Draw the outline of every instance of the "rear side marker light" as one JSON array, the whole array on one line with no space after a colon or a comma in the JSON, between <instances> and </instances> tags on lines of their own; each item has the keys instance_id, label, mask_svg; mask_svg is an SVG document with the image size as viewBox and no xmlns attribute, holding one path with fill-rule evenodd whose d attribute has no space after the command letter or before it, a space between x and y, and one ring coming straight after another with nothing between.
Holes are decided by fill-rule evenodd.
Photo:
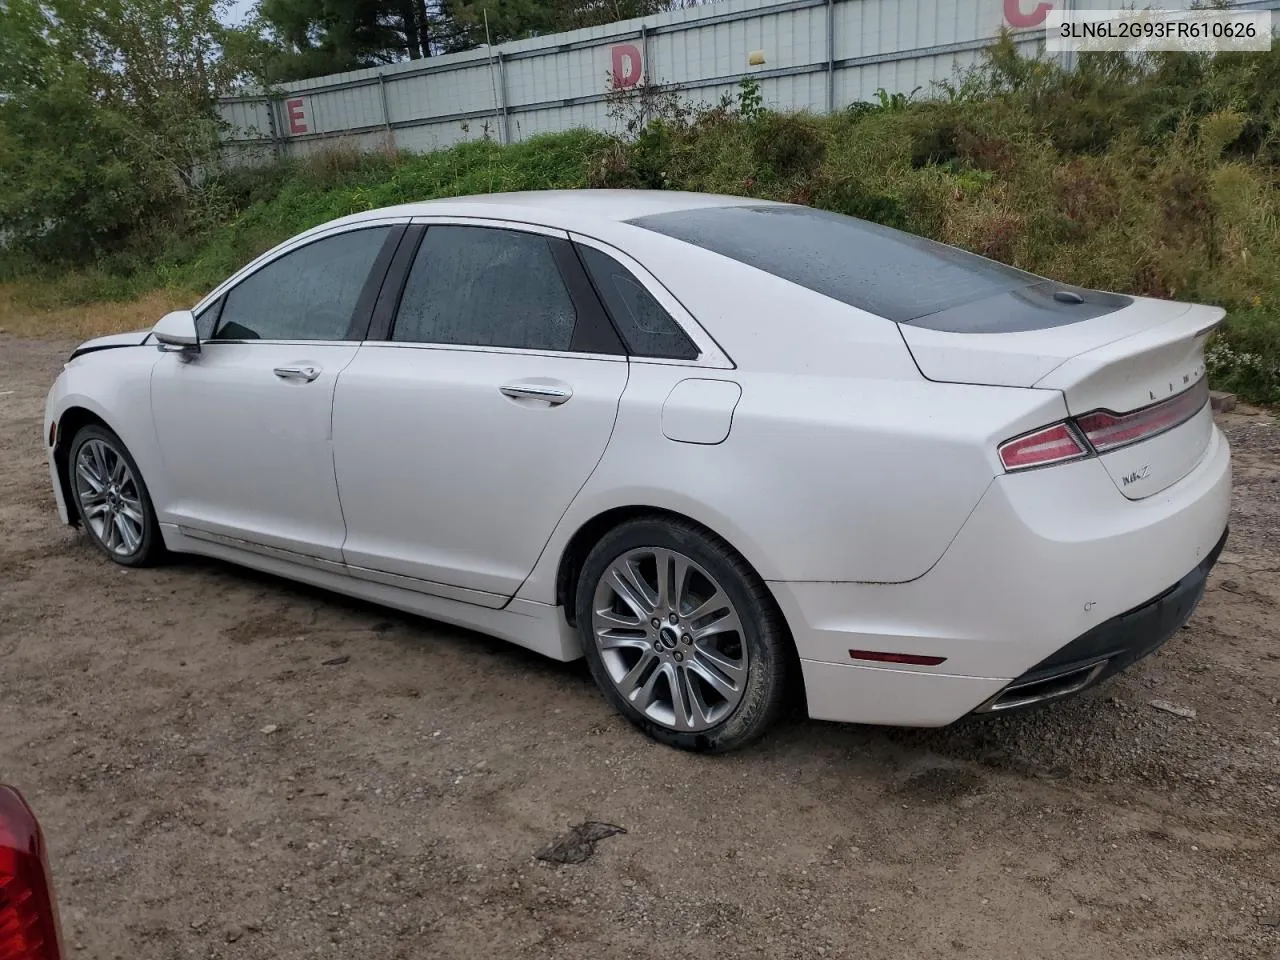
<instances>
[{"instance_id":1,"label":"rear side marker light","mask_svg":"<svg viewBox=\"0 0 1280 960\"><path fill-rule=\"evenodd\" d=\"M0 957L4 960L61 960L62 956L56 903L53 896L44 841L35 817L17 793L9 788L0 786Z\"/></svg>"},{"instance_id":2,"label":"rear side marker light","mask_svg":"<svg viewBox=\"0 0 1280 960\"><path fill-rule=\"evenodd\" d=\"M945 657L888 652L858 650L849 650L849 656L854 659L879 662L926 666L936 666L946 661Z\"/></svg>"},{"instance_id":3,"label":"rear side marker light","mask_svg":"<svg viewBox=\"0 0 1280 960\"><path fill-rule=\"evenodd\" d=\"M1012 439L1000 445L999 454L1002 463L1007 471L1020 470L1063 462L1088 456L1090 451L1068 423L1058 423Z\"/></svg>"},{"instance_id":4,"label":"rear side marker light","mask_svg":"<svg viewBox=\"0 0 1280 960\"><path fill-rule=\"evenodd\" d=\"M1095 450L1102 453L1157 435L1179 425L1195 416L1209 399L1208 381L1202 379L1196 386L1166 400L1132 412L1118 415L1107 411L1096 411L1079 417L1077 423Z\"/></svg>"}]
</instances>

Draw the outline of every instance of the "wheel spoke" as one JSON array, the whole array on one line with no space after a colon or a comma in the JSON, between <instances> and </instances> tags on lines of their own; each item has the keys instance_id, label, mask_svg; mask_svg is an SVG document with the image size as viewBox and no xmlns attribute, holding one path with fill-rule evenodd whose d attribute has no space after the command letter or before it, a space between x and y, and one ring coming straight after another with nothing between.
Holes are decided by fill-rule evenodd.
<instances>
[{"instance_id":1,"label":"wheel spoke","mask_svg":"<svg viewBox=\"0 0 1280 960\"><path fill-rule=\"evenodd\" d=\"M140 501L122 497L118 507L119 512L125 516L141 529L144 515Z\"/></svg>"},{"instance_id":2,"label":"wheel spoke","mask_svg":"<svg viewBox=\"0 0 1280 960\"><path fill-rule=\"evenodd\" d=\"M652 650L646 650L634 666L615 682L618 691L625 697L634 702L638 697L637 686L658 658ZM653 676L649 676L644 688L651 691ZM658 673L654 670L653 675Z\"/></svg>"},{"instance_id":3,"label":"wheel spoke","mask_svg":"<svg viewBox=\"0 0 1280 960\"><path fill-rule=\"evenodd\" d=\"M708 623L696 625L692 628L692 634L695 642L701 641L711 636L724 633L734 632L741 633L741 623L735 611L731 607L727 607L721 611L718 611L718 615Z\"/></svg>"},{"instance_id":4,"label":"wheel spoke","mask_svg":"<svg viewBox=\"0 0 1280 960\"><path fill-rule=\"evenodd\" d=\"M103 517L103 527L101 533L101 537L104 545L110 550L114 550L116 533L115 521L116 513L115 508L109 505L108 506Z\"/></svg>"},{"instance_id":5,"label":"wheel spoke","mask_svg":"<svg viewBox=\"0 0 1280 960\"><path fill-rule=\"evenodd\" d=\"M656 600L629 561L621 560L611 568L611 578L614 591L639 618L646 619L656 610Z\"/></svg>"},{"instance_id":6,"label":"wheel spoke","mask_svg":"<svg viewBox=\"0 0 1280 960\"><path fill-rule=\"evenodd\" d=\"M655 605L659 609L677 609L689 563L686 557L672 551L663 549L655 549L653 553L655 564L658 588Z\"/></svg>"},{"instance_id":7,"label":"wheel spoke","mask_svg":"<svg viewBox=\"0 0 1280 960\"><path fill-rule=\"evenodd\" d=\"M695 729L707 721L707 712L697 691L691 681L686 669L669 664L665 665L671 689L674 720L674 724L677 729L688 730Z\"/></svg>"},{"instance_id":8,"label":"wheel spoke","mask_svg":"<svg viewBox=\"0 0 1280 960\"><path fill-rule=\"evenodd\" d=\"M672 556L672 584L671 605L682 617L688 617L685 608L689 601L688 588L689 575L693 566L688 558L675 552Z\"/></svg>"},{"instance_id":9,"label":"wheel spoke","mask_svg":"<svg viewBox=\"0 0 1280 960\"><path fill-rule=\"evenodd\" d=\"M610 631L597 631L597 644L602 651L636 649L650 651L649 655L652 656L651 643L647 638Z\"/></svg>"},{"instance_id":10,"label":"wheel spoke","mask_svg":"<svg viewBox=\"0 0 1280 960\"><path fill-rule=\"evenodd\" d=\"M129 519L122 513L117 511L114 516L115 526L119 534L125 554L132 554L137 548L141 539L140 531L136 531Z\"/></svg>"},{"instance_id":11,"label":"wheel spoke","mask_svg":"<svg viewBox=\"0 0 1280 960\"><path fill-rule=\"evenodd\" d=\"M715 592L692 610L683 614L685 619L695 624L699 621L713 614L726 610L731 610L731 605L725 593L717 588Z\"/></svg>"},{"instance_id":12,"label":"wheel spoke","mask_svg":"<svg viewBox=\"0 0 1280 960\"><path fill-rule=\"evenodd\" d=\"M128 468L123 457L117 453L115 455L115 462L110 475L113 482L121 486L128 477Z\"/></svg>"},{"instance_id":13,"label":"wheel spoke","mask_svg":"<svg viewBox=\"0 0 1280 960\"><path fill-rule=\"evenodd\" d=\"M92 454L94 458L97 475L106 483L111 475L107 460L107 452L104 444L99 441L93 441L91 446Z\"/></svg>"},{"instance_id":14,"label":"wheel spoke","mask_svg":"<svg viewBox=\"0 0 1280 960\"><path fill-rule=\"evenodd\" d=\"M76 469L77 477L87 485L93 493L98 494L104 492L107 482L96 473L95 466L87 456L82 453L78 460Z\"/></svg>"},{"instance_id":15,"label":"wheel spoke","mask_svg":"<svg viewBox=\"0 0 1280 960\"><path fill-rule=\"evenodd\" d=\"M712 660L710 664L698 658L706 654L698 654L688 664L687 669L699 677L721 696L728 700L734 699L741 691L741 687L736 683L726 678L716 666L712 666L716 661ZM745 675L745 671L735 668L735 672Z\"/></svg>"},{"instance_id":16,"label":"wheel spoke","mask_svg":"<svg viewBox=\"0 0 1280 960\"><path fill-rule=\"evenodd\" d=\"M642 686L631 698L633 703L643 712L647 714L654 705L657 698L658 689L659 685L666 681L665 685L670 686L670 679L667 672L670 665L660 663L649 675Z\"/></svg>"},{"instance_id":17,"label":"wheel spoke","mask_svg":"<svg viewBox=\"0 0 1280 960\"><path fill-rule=\"evenodd\" d=\"M594 614L597 626L604 626L628 629L644 628L648 625L644 616L638 613L634 617L629 619L607 607L595 610Z\"/></svg>"},{"instance_id":18,"label":"wheel spoke","mask_svg":"<svg viewBox=\"0 0 1280 960\"><path fill-rule=\"evenodd\" d=\"M693 659L706 667L712 668L721 674L739 690L745 681L747 674L747 668L745 662L741 660L731 659L720 651L709 645L702 645L695 648Z\"/></svg>"}]
</instances>

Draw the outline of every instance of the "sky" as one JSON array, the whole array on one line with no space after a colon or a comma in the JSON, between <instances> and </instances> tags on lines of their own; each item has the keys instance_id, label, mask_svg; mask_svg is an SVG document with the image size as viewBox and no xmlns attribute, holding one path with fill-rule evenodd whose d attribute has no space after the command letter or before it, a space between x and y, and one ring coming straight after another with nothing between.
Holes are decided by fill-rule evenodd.
<instances>
[{"instance_id":1,"label":"sky","mask_svg":"<svg viewBox=\"0 0 1280 960\"><path fill-rule=\"evenodd\" d=\"M230 0L227 11L225 15L225 19L229 24L236 25L243 23L248 16L257 5L257 0Z\"/></svg>"}]
</instances>

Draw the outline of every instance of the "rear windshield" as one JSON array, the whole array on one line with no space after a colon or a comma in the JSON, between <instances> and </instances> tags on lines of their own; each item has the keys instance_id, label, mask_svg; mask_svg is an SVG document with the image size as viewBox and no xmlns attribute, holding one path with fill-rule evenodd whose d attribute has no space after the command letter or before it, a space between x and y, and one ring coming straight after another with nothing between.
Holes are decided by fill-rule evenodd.
<instances>
[{"instance_id":1,"label":"rear windshield","mask_svg":"<svg viewBox=\"0 0 1280 960\"><path fill-rule=\"evenodd\" d=\"M1067 289L1029 273L930 240L854 218L802 206L764 205L704 208L634 218L630 223L707 249L868 312L903 324L938 315L938 328L972 332L1037 328L1074 322L1112 310L1123 304L1097 302L1097 293L1079 305L1055 303L1047 287ZM993 324L990 312L953 309L994 298L1024 302L1032 287L1049 294L1030 297L1039 308Z\"/></svg>"}]
</instances>

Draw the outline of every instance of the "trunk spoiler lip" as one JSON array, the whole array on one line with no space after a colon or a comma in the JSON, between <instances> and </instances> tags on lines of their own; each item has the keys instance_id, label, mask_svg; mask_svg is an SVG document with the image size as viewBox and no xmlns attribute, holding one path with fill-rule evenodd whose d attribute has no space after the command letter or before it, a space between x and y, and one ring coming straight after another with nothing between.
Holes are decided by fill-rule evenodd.
<instances>
[{"instance_id":1,"label":"trunk spoiler lip","mask_svg":"<svg viewBox=\"0 0 1280 960\"><path fill-rule=\"evenodd\" d=\"M1111 349L1129 340L1156 335L1174 325L1185 324L1192 319L1196 327L1182 335L1187 339L1197 339L1208 335L1221 325L1228 312L1222 307L1202 304L1188 303L1179 305L1186 307L1163 323L1116 338L1075 356L1063 358L1062 362L1043 374L1032 384L1032 388L1062 389L1055 385L1045 385L1045 381L1049 380L1065 366L1097 353ZM1153 298L1135 298L1136 302L1151 302L1172 303Z\"/></svg>"}]
</instances>

